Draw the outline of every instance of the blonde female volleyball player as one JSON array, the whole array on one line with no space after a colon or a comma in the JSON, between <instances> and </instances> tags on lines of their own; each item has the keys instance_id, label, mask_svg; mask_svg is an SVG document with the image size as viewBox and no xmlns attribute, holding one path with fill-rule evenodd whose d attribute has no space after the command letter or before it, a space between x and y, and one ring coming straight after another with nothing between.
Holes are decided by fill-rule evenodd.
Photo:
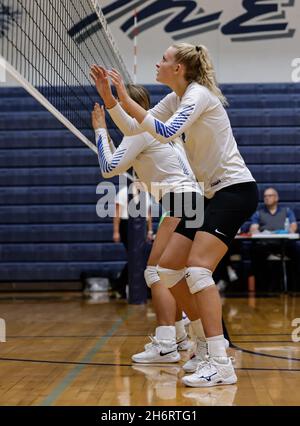
<instances>
[{"instance_id":1,"label":"blonde female volleyball player","mask_svg":"<svg viewBox=\"0 0 300 426\"><path fill-rule=\"evenodd\" d=\"M141 181L145 183L148 190L153 196L170 210L169 216L165 217L159 228L148 262L145 272L145 279L151 290L153 303L157 316L158 326L151 344L146 345L145 351L133 356L133 361L146 363L177 362L180 358L177 348L182 351L188 347L183 321L181 321L181 311L176 313L176 302L168 289L161 284L156 268L160 258L174 230L180 221L192 220L191 215L185 216L187 209L182 208L183 218L176 217L176 203L180 204L178 213L181 213L181 204L185 201L191 201L194 211L201 195L201 191L191 170L180 140L164 145L155 140L149 133L140 134L134 137L124 137L117 150L108 136L103 108L96 104L92 116L92 121L96 136L100 168L104 177L109 178L122 173L133 167ZM146 109L150 106L149 93L140 85L127 85L128 95ZM192 321L200 322L195 314L195 307L189 305L187 313ZM176 322L174 327L175 313L176 315Z\"/></svg>"},{"instance_id":2,"label":"blonde female volleyball player","mask_svg":"<svg viewBox=\"0 0 300 426\"><path fill-rule=\"evenodd\" d=\"M161 282L169 285L172 277L171 291L177 300L189 300L189 293L195 295L199 316L202 320L208 348L208 360L200 363L195 373L182 379L185 385L197 387L236 383L237 379L230 358L227 357L221 321L222 313L220 297L212 277L212 273L228 249L230 243L245 220L255 211L258 200L258 193L255 181L239 153L225 108L226 100L216 83L214 69L207 50L204 46L195 46L185 43L181 43L168 47L157 67L157 81L166 84L174 91L165 97L159 104L150 111L146 111L129 98L124 89L121 77L118 72L99 69L98 77L103 83L104 90L102 96L112 118L124 134L135 134L146 131L162 143L166 143L185 132L185 148L188 159L199 182L204 182L205 205L204 224L198 229L187 229L181 221L172 236L159 262L159 274ZM128 114L124 110L109 93L105 82L109 75L117 89L119 98ZM184 269L186 281L180 277Z\"/></svg>"}]
</instances>

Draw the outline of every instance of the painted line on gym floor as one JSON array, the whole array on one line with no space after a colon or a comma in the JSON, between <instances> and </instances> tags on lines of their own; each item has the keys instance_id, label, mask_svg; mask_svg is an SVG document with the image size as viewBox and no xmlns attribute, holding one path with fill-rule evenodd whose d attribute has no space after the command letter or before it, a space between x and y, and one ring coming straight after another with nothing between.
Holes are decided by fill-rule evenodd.
<instances>
[{"instance_id":1,"label":"painted line on gym floor","mask_svg":"<svg viewBox=\"0 0 300 426\"><path fill-rule=\"evenodd\" d=\"M44 335L31 335L33 336L11 335L12 336L6 335L7 339L22 339L22 338L26 339L45 338L43 339L52 338L88 338L97 338L108 337L109 335L105 334L103 335L56 335L58 336L52 335L48 335L50 336ZM127 334L116 334L112 336L109 336L110 337L148 337L151 332L150 330L148 334L131 334L133 335Z\"/></svg>"},{"instance_id":2,"label":"painted line on gym floor","mask_svg":"<svg viewBox=\"0 0 300 426\"><path fill-rule=\"evenodd\" d=\"M74 365L93 366L130 366L133 364L125 364L105 363L87 362L81 361L83 362L77 361L70 361L50 360L26 359L20 358L8 358L2 357L1 356L0 361L19 362L37 363L52 364Z\"/></svg>"},{"instance_id":3,"label":"painted line on gym floor","mask_svg":"<svg viewBox=\"0 0 300 426\"><path fill-rule=\"evenodd\" d=\"M244 367L240 368L235 368L235 370L239 370L256 371L277 371L294 372L300 372L300 369L296 369L278 368L254 368L248 367L250 368Z\"/></svg>"},{"instance_id":4,"label":"painted line on gym floor","mask_svg":"<svg viewBox=\"0 0 300 426\"><path fill-rule=\"evenodd\" d=\"M130 310L125 316L116 321L109 331L107 332L106 337L101 337L100 339L88 353L84 357L80 362L81 364L74 367L54 390L38 405L43 406L51 406L60 396L76 378L82 371L85 367L93 358L98 352L106 343L109 338L114 334L128 317L130 314Z\"/></svg>"},{"instance_id":5,"label":"painted line on gym floor","mask_svg":"<svg viewBox=\"0 0 300 426\"><path fill-rule=\"evenodd\" d=\"M231 341L231 337L228 332L224 319L223 317L222 320L223 327L226 331L227 336L230 343L230 348L234 348L233 349L242 351L242 352L257 356L267 357L271 358L282 359L284 360L300 362L300 358L286 357L276 355L266 354L249 350L245 349L242 348L236 345ZM250 333L248 336L251 335ZM264 342L266 343L268 343L269 342ZM264 343L263 342L259 342L262 343ZM224 335L225 337L225 332Z\"/></svg>"},{"instance_id":6,"label":"painted line on gym floor","mask_svg":"<svg viewBox=\"0 0 300 426\"><path fill-rule=\"evenodd\" d=\"M285 333L287 334L279 333L247 333L245 334L233 334L230 336L289 336L292 334L290 333Z\"/></svg>"},{"instance_id":7,"label":"painted line on gym floor","mask_svg":"<svg viewBox=\"0 0 300 426\"><path fill-rule=\"evenodd\" d=\"M267 354L253 351L241 348L242 347L237 346L234 344L233 343L231 347L236 350L242 351L242 352L258 356L273 358L286 360L289 361L296 361L300 362L300 358L287 357L276 355ZM268 343L269 342L264 342L266 343ZM264 343L263 342L259 342L262 343Z\"/></svg>"},{"instance_id":8,"label":"painted line on gym floor","mask_svg":"<svg viewBox=\"0 0 300 426\"><path fill-rule=\"evenodd\" d=\"M291 340L263 340L265 341L259 340L233 340L234 343L231 344L240 343L259 343L263 344L270 343L283 343L298 344L298 342L294 342Z\"/></svg>"},{"instance_id":9,"label":"painted line on gym floor","mask_svg":"<svg viewBox=\"0 0 300 426\"><path fill-rule=\"evenodd\" d=\"M138 366L149 367L149 369L154 368L166 368L181 367L181 364L163 364L163 363L152 365L154 364L137 364L139 363L134 364L106 363L79 362L65 361L41 360L27 359L5 358L0 358L0 361L24 362L33 363L61 364L70 365L98 366L124 367L131 367ZM260 367L262 368L256 367L239 367L234 370L240 370L263 371L284 371L291 372L296 371L297 373L300 369L294 368L276 368Z\"/></svg>"}]
</instances>

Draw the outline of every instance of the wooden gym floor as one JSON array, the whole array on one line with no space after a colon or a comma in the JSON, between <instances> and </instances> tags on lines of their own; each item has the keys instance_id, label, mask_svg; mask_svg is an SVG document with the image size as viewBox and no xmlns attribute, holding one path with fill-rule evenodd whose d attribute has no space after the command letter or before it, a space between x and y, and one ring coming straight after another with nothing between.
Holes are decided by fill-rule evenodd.
<instances>
[{"instance_id":1,"label":"wooden gym floor","mask_svg":"<svg viewBox=\"0 0 300 426\"><path fill-rule=\"evenodd\" d=\"M198 389L184 387L179 379L183 374L179 364L155 366L131 365L131 354L141 350L155 327L155 318L150 302L145 306L131 306L122 301L110 301L105 294L99 294L90 299L83 298L81 293L21 293L15 294L1 293L0 298L0 318L5 319L7 331L6 342L0 344L0 405L44 406L59 405L96 405L101 406L116 405L171 406L238 405L300 405L300 348L300 342L292 343L292 332L300 336L291 321L300 317L300 298L285 295L269 298L224 298L224 318L234 349L229 350L234 357L238 378L237 385ZM183 360L187 360L188 354L182 353Z\"/></svg>"}]
</instances>

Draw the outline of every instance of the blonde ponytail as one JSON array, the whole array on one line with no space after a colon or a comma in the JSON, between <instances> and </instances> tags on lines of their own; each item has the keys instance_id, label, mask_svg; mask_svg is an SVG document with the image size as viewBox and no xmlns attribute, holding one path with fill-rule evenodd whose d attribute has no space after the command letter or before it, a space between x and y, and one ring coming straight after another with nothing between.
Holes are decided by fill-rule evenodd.
<instances>
[{"instance_id":1,"label":"blonde ponytail","mask_svg":"<svg viewBox=\"0 0 300 426\"><path fill-rule=\"evenodd\" d=\"M225 106L228 105L226 98L223 94L218 85L216 80L214 68L207 48L202 45L195 46L187 43L179 43L171 46L176 49L175 58L176 62L184 64L186 68L185 79L189 82L195 81L204 86L220 99L221 103Z\"/></svg>"}]
</instances>

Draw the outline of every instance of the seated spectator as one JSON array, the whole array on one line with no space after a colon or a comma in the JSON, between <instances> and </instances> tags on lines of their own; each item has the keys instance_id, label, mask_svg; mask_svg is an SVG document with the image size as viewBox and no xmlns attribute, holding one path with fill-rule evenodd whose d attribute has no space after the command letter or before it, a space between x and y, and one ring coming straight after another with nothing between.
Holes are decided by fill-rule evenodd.
<instances>
[{"instance_id":1,"label":"seated spectator","mask_svg":"<svg viewBox=\"0 0 300 426\"><path fill-rule=\"evenodd\" d=\"M297 272L297 249L295 241L284 241L257 241L253 242L251 250L251 257L253 273L256 280L256 288L262 290L271 290L273 280L271 272L267 266L266 260L272 255L274 260L274 255L280 259L282 254L283 244L285 244L285 254L291 261L293 286L296 283L297 275L299 276ZM267 231L275 231L284 230L289 233L296 233L297 229L297 224L295 215L290 208L279 206L279 196L277 191L273 188L267 188L264 192L264 206L255 212L251 219L250 233L255 233Z\"/></svg>"},{"instance_id":2,"label":"seated spectator","mask_svg":"<svg viewBox=\"0 0 300 426\"><path fill-rule=\"evenodd\" d=\"M264 193L264 207L263 207L255 212L251 219L250 233L262 232L266 230L271 231L282 230L286 229L287 232L292 233L296 233L297 229L297 223L295 215L291 209L287 207L282 207L278 205L279 200L279 196L277 191L273 188L267 188ZM288 221L289 225L287 230L285 225Z\"/></svg>"}]
</instances>

